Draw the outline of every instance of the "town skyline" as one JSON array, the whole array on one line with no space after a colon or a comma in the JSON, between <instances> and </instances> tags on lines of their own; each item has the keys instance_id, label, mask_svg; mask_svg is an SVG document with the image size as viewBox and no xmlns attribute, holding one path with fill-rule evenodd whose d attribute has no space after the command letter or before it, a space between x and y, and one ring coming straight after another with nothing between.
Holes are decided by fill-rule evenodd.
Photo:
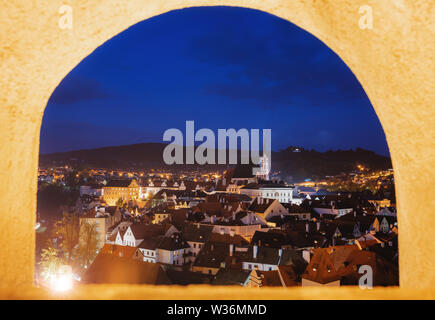
<instances>
[{"instance_id":1,"label":"town skyline","mask_svg":"<svg viewBox=\"0 0 435 320\"><path fill-rule=\"evenodd\" d=\"M40 151L40 155L47 155L61 153L65 153L77 151L82 151L106 148L116 147L120 147L136 145L147 144L159 144L168 145L170 142L160 141L139 141L139 142L123 144L119 145L114 144L102 145L98 146L79 149L70 149L61 151L43 152ZM340 148L335 149L331 148L323 150L319 150L315 148L308 148L302 145L296 145L292 145L284 146L281 148L275 148L277 149L272 148L272 152L279 152L284 150L288 148L292 148L294 147L317 152L326 152L330 151L334 152L339 151L353 151L359 149L370 151L383 156L390 157L388 150L386 154L378 153L374 150L363 148L359 146L356 146L342 149ZM202 144L198 142L199 143L195 143L195 146ZM240 150L240 148L237 149Z\"/></svg>"}]
</instances>

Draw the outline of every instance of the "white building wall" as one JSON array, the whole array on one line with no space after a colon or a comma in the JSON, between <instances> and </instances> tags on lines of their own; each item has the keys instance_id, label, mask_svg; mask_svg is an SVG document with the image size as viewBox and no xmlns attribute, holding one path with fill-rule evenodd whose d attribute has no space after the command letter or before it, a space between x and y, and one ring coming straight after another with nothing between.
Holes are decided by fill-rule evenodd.
<instances>
[{"instance_id":1,"label":"white building wall","mask_svg":"<svg viewBox=\"0 0 435 320\"><path fill-rule=\"evenodd\" d=\"M264 199L275 199L282 203L292 203L293 199L293 189L289 187L290 188L272 188L250 189L240 189L240 193L243 194L247 195L253 198L260 197Z\"/></svg>"},{"instance_id":2,"label":"white building wall","mask_svg":"<svg viewBox=\"0 0 435 320\"><path fill-rule=\"evenodd\" d=\"M324 208L313 208L314 211L321 216L324 214L335 215L344 215L353 211L353 209L352 208L344 209L325 208Z\"/></svg>"},{"instance_id":3,"label":"white building wall","mask_svg":"<svg viewBox=\"0 0 435 320\"><path fill-rule=\"evenodd\" d=\"M136 247L144 240L142 239L136 239L133 234L130 227L128 227L128 228L124 235L123 240L123 245L127 246Z\"/></svg>"},{"instance_id":4,"label":"white building wall","mask_svg":"<svg viewBox=\"0 0 435 320\"><path fill-rule=\"evenodd\" d=\"M277 265L263 264L252 262L243 262L242 265L242 269L247 270L253 270L256 268L261 271L272 271L277 269ZM248 267L251 266L251 268Z\"/></svg>"},{"instance_id":5,"label":"white building wall","mask_svg":"<svg viewBox=\"0 0 435 320\"><path fill-rule=\"evenodd\" d=\"M204 244L199 242L195 242L190 241L186 242L189 244L190 248L188 249L187 250L193 254L191 255L189 260L193 262L196 258L196 257L202 248L203 248Z\"/></svg>"},{"instance_id":6,"label":"white building wall","mask_svg":"<svg viewBox=\"0 0 435 320\"><path fill-rule=\"evenodd\" d=\"M291 203L293 198L292 193L292 188L260 188L261 194L259 195L263 198L270 199L275 199L279 201L281 203Z\"/></svg>"},{"instance_id":7,"label":"white building wall","mask_svg":"<svg viewBox=\"0 0 435 320\"><path fill-rule=\"evenodd\" d=\"M115 242L116 245L119 245L123 246L124 244L123 240L119 232L118 231Z\"/></svg>"},{"instance_id":8,"label":"white building wall","mask_svg":"<svg viewBox=\"0 0 435 320\"><path fill-rule=\"evenodd\" d=\"M183 257L184 253L184 249L182 249L174 251L170 251L162 249L157 249L158 261L160 263L176 265L183 265L184 258Z\"/></svg>"},{"instance_id":9,"label":"white building wall","mask_svg":"<svg viewBox=\"0 0 435 320\"><path fill-rule=\"evenodd\" d=\"M143 256L143 261L146 262L155 263L158 261L157 252L156 250L144 249L140 249L144 257Z\"/></svg>"}]
</instances>

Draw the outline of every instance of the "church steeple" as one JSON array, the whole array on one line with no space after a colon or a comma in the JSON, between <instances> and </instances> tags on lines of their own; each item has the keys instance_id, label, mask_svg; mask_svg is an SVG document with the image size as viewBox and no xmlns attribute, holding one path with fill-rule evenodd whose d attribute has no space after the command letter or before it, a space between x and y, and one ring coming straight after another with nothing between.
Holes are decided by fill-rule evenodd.
<instances>
[{"instance_id":1,"label":"church steeple","mask_svg":"<svg viewBox=\"0 0 435 320\"><path fill-rule=\"evenodd\" d=\"M257 178L259 178L265 180L269 180L270 166L270 164L268 158L266 154L264 154L260 159L260 169L257 173Z\"/></svg>"}]
</instances>

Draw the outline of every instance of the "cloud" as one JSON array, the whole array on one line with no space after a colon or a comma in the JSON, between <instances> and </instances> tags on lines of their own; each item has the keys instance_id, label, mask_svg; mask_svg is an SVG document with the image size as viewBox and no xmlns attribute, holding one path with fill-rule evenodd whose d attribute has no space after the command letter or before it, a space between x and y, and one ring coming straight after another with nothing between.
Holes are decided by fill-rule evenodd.
<instances>
[{"instance_id":1,"label":"cloud","mask_svg":"<svg viewBox=\"0 0 435 320\"><path fill-rule=\"evenodd\" d=\"M67 104L85 101L111 98L112 94L110 93L102 87L101 83L93 79L83 77L73 76L67 76L55 90L50 98L49 103L58 104Z\"/></svg>"}]
</instances>

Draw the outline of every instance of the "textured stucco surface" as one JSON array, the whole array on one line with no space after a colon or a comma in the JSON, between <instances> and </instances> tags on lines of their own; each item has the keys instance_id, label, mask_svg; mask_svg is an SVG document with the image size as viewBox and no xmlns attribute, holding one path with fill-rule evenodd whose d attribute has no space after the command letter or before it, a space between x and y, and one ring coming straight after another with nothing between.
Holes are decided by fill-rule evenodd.
<instances>
[{"instance_id":1,"label":"textured stucco surface","mask_svg":"<svg viewBox=\"0 0 435 320\"><path fill-rule=\"evenodd\" d=\"M318 37L340 56L360 81L371 101L386 133L395 171L400 227L400 289L372 290L374 297L382 294L399 298L414 292L435 297L432 291L402 291L410 289L428 289L435 286L435 243L431 232L435 224L435 216L432 211L435 204L432 188L435 177L435 100L434 63L435 41L435 5L434 1L390 0L207 0L203 1L153 0L18 0L12 1L0 0L0 139L0 237L0 281L2 286L8 285L1 295L12 297L29 294L42 294L37 290L13 290L10 286L31 284L33 276L35 207L36 203L36 181L40 128L43 112L49 97L61 80L84 58L104 42L137 22L171 10L200 5L225 5L247 7L262 10L288 20ZM373 30L363 30L358 27L359 7L366 4L372 5L374 17ZM74 16L73 29L67 30L58 28L59 9L62 4L72 5ZM330 298L343 295L331 289L324 291L294 291L286 296L302 298L320 292ZM143 287L131 291L148 298L151 289ZM241 291L234 291L233 297L241 295ZM116 296L113 290L125 290L118 287L109 290ZM356 291L347 289L349 294L357 295ZM87 290L76 290L85 296ZM176 294L177 290L173 289L170 294Z\"/></svg>"},{"instance_id":2,"label":"textured stucco surface","mask_svg":"<svg viewBox=\"0 0 435 320\"><path fill-rule=\"evenodd\" d=\"M56 293L41 289L24 287L13 289L8 289L0 290L0 299L91 299L95 300L112 299L120 300L124 299L133 300L143 299L152 300L190 300L194 299L213 300L226 300L230 299L251 300L324 299L335 299L339 300L358 299L377 299L381 300L390 299L433 299L435 292L434 290L419 290L392 288L380 288L369 290L363 290L353 287L342 287L316 288L312 287L287 289L266 287L262 288L246 288L238 286L232 287L213 287L196 285L187 287L171 286L122 285L89 285L81 287L77 287L65 294Z\"/></svg>"}]
</instances>

